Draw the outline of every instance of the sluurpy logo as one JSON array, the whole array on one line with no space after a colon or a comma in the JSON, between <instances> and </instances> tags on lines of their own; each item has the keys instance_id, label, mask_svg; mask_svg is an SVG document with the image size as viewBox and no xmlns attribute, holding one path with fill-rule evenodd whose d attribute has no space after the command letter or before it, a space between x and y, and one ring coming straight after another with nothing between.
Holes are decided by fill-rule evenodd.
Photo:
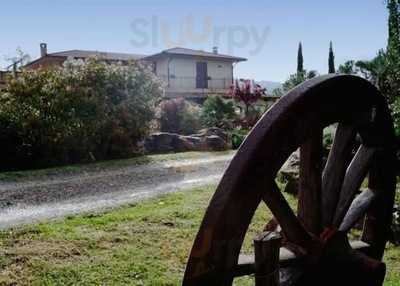
<instances>
[{"instance_id":1,"label":"sluurpy logo","mask_svg":"<svg viewBox=\"0 0 400 286\"><path fill-rule=\"evenodd\" d=\"M131 29L133 33L131 44L140 48L148 46L155 47L170 47L209 44L213 46L224 46L229 54L235 54L236 49L241 49L241 52L246 51L252 56L260 53L265 46L271 29L267 26L239 25L216 25L211 16L205 16L198 20L192 15L188 15L182 18L180 23L176 24L158 16L154 15L148 18L135 18L131 24ZM196 26L196 23L201 25Z\"/></svg>"}]
</instances>

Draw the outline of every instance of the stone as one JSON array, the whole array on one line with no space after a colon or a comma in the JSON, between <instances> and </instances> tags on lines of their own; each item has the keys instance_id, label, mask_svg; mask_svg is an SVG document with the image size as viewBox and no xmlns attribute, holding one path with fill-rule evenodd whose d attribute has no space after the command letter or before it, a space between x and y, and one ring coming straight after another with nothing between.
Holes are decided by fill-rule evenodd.
<instances>
[{"instance_id":1,"label":"stone","mask_svg":"<svg viewBox=\"0 0 400 286\"><path fill-rule=\"evenodd\" d=\"M220 137L215 135L210 135L212 136L206 136L205 139L205 151L223 151L228 149L227 142L225 141Z\"/></svg>"},{"instance_id":2,"label":"stone","mask_svg":"<svg viewBox=\"0 0 400 286\"><path fill-rule=\"evenodd\" d=\"M153 153L166 152L170 152L174 151L174 150L176 143L179 139L179 135L171 133L159 132L160 133L155 133L146 138L144 143L144 147L146 151L146 152Z\"/></svg>"},{"instance_id":3,"label":"stone","mask_svg":"<svg viewBox=\"0 0 400 286\"><path fill-rule=\"evenodd\" d=\"M298 149L296 152L292 153L288 159L283 165L279 172L283 177L285 179L290 178L294 178L298 179L299 177L300 156L300 152Z\"/></svg>"},{"instance_id":4,"label":"stone","mask_svg":"<svg viewBox=\"0 0 400 286\"><path fill-rule=\"evenodd\" d=\"M222 129L216 128L203 129L197 134L187 136L171 133L161 132L155 133L146 138L143 145L146 152L149 153L161 153L176 152L199 151L220 151L227 150L231 148L229 137Z\"/></svg>"},{"instance_id":5,"label":"stone","mask_svg":"<svg viewBox=\"0 0 400 286\"><path fill-rule=\"evenodd\" d=\"M198 137L205 137L214 135L219 137L223 139L224 141L229 142L229 137L228 133L223 130L223 129L215 127L211 127L211 128L202 129L196 134L191 135L191 136Z\"/></svg>"},{"instance_id":6,"label":"stone","mask_svg":"<svg viewBox=\"0 0 400 286\"><path fill-rule=\"evenodd\" d=\"M155 133L146 138L144 143L144 147L147 153L161 153L176 152L180 152L191 151L199 148L200 142L199 138L192 138L189 136L182 136L178 134L170 133L158 132L160 133Z\"/></svg>"},{"instance_id":7,"label":"stone","mask_svg":"<svg viewBox=\"0 0 400 286\"><path fill-rule=\"evenodd\" d=\"M284 190L283 191L290 194L295 195L299 194L298 193L299 187L299 175L300 157L300 153L298 149L297 151L292 154L284 164L279 172L278 176L282 181L286 182L286 185Z\"/></svg>"}]
</instances>

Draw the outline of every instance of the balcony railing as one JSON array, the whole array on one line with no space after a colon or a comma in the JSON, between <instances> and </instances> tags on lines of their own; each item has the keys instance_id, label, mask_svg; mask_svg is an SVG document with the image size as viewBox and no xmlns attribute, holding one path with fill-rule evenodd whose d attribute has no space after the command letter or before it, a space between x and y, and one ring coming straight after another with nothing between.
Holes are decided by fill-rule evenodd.
<instances>
[{"instance_id":1,"label":"balcony railing","mask_svg":"<svg viewBox=\"0 0 400 286\"><path fill-rule=\"evenodd\" d=\"M225 90L229 89L232 84L232 80L227 78L216 78L208 77L207 84L203 83L205 85L198 85L197 78L195 77L182 77L170 76L168 81L168 76L159 76L166 84L168 89L183 89L187 90L192 89L198 89L221 90Z\"/></svg>"}]
</instances>

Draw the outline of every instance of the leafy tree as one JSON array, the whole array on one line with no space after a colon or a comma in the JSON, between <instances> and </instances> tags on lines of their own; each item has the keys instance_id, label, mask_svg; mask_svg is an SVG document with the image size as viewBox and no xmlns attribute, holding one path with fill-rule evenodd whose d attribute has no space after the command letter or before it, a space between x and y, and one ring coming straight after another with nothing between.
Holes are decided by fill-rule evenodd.
<instances>
[{"instance_id":1,"label":"leafy tree","mask_svg":"<svg viewBox=\"0 0 400 286\"><path fill-rule=\"evenodd\" d=\"M315 70L311 70L307 72L306 70L302 76L306 78L304 79L307 80L314 78L318 76L318 72Z\"/></svg>"},{"instance_id":2,"label":"leafy tree","mask_svg":"<svg viewBox=\"0 0 400 286\"><path fill-rule=\"evenodd\" d=\"M303 62L302 48L302 44L300 41L298 51L297 69L297 73L293 74L291 74L287 80L283 83L282 88L281 88L274 90L274 94L277 95L281 95L287 92L305 81L313 78L317 76L319 76L318 75L317 71L313 70L308 71L304 69Z\"/></svg>"},{"instance_id":3,"label":"leafy tree","mask_svg":"<svg viewBox=\"0 0 400 286\"><path fill-rule=\"evenodd\" d=\"M275 88L272 92L272 96L276 97L280 97L284 95L283 92L282 88L278 87L279 88Z\"/></svg>"},{"instance_id":4,"label":"leafy tree","mask_svg":"<svg viewBox=\"0 0 400 286\"><path fill-rule=\"evenodd\" d=\"M155 106L162 94L161 84L151 71L137 63L132 63L127 66L117 65L110 65L95 59L84 61L67 61L64 66L51 69L31 71L23 71L18 78L9 81L5 91L0 97L0 129L5 131L0 134L0 169L16 169L42 167L120 157L131 156L138 151L137 144L147 133L155 111Z\"/></svg>"},{"instance_id":5,"label":"leafy tree","mask_svg":"<svg viewBox=\"0 0 400 286\"><path fill-rule=\"evenodd\" d=\"M297 66L297 73L299 74L304 72L304 62L302 50L302 44L300 41L298 49Z\"/></svg>"},{"instance_id":6,"label":"leafy tree","mask_svg":"<svg viewBox=\"0 0 400 286\"><path fill-rule=\"evenodd\" d=\"M329 55L329 71L330 75L332 73L336 73L335 64L335 58L333 50L333 46L332 42L330 42Z\"/></svg>"},{"instance_id":7,"label":"leafy tree","mask_svg":"<svg viewBox=\"0 0 400 286\"><path fill-rule=\"evenodd\" d=\"M245 107L244 113L246 117L249 115L250 110L253 106L262 96L266 95L266 89L261 87L260 85L254 83L254 81L248 80L236 80L234 85L231 88L229 92L229 96L239 103L242 103Z\"/></svg>"},{"instance_id":8,"label":"leafy tree","mask_svg":"<svg viewBox=\"0 0 400 286\"><path fill-rule=\"evenodd\" d=\"M343 74L347 74L354 75L358 73L357 66L356 68L355 61L351 60L348 60L343 64L339 66L338 71L339 73Z\"/></svg>"},{"instance_id":9,"label":"leafy tree","mask_svg":"<svg viewBox=\"0 0 400 286\"><path fill-rule=\"evenodd\" d=\"M388 64L388 62L387 53L384 52L386 51L380 50L377 55L376 57L371 60L363 61L358 61L354 64L359 70L359 71L364 77L365 78L370 81L374 84L378 86L380 86L380 81L385 75L387 70Z\"/></svg>"},{"instance_id":10,"label":"leafy tree","mask_svg":"<svg viewBox=\"0 0 400 286\"><path fill-rule=\"evenodd\" d=\"M228 95L232 98L238 103L237 106L240 110L243 115L240 120L240 124L242 127L249 128L253 126L257 122L261 115L264 110L259 109L256 104L262 97L266 95L266 89L255 83L251 80L236 80L234 85L231 88Z\"/></svg>"},{"instance_id":11,"label":"leafy tree","mask_svg":"<svg viewBox=\"0 0 400 286\"><path fill-rule=\"evenodd\" d=\"M389 57L395 57L395 61L400 55L400 21L399 8L399 4L398 0L388 0L387 3L387 8L389 12L388 27L388 41L387 52Z\"/></svg>"},{"instance_id":12,"label":"leafy tree","mask_svg":"<svg viewBox=\"0 0 400 286\"><path fill-rule=\"evenodd\" d=\"M18 64L20 67L25 65L31 61L31 56L23 51L19 46L16 50L16 54L13 56L5 56L4 59L12 65L14 64Z\"/></svg>"},{"instance_id":13,"label":"leafy tree","mask_svg":"<svg viewBox=\"0 0 400 286\"><path fill-rule=\"evenodd\" d=\"M397 81L394 77L397 75L396 69L398 69L398 65L390 64L390 59L387 54L384 50L380 50L376 56L371 60L365 60L355 61L351 60L346 62L338 68L340 73L360 75L381 89L381 90L389 101L392 101L393 97L392 95L396 88L393 88L397 85Z\"/></svg>"},{"instance_id":14,"label":"leafy tree","mask_svg":"<svg viewBox=\"0 0 400 286\"><path fill-rule=\"evenodd\" d=\"M303 72L295 74L290 75L288 79L284 82L282 87L283 91L283 92L287 92L295 87L300 84L307 80L311 79L317 76L319 76L318 75L317 71L313 70L307 72L305 69Z\"/></svg>"},{"instance_id":15,"label":"leafy tree","mask_svg":"<svg viewBox=\"0 0 400 286\"><path fill-rule=\"evenodd\" d=\"M210 96L205 101L201 111L201 119L204 125L208 127L217 127L226 129L230 129L232 126L232 122L236 119L235 107L232 101L227 101L223 99L219 96Z\"/></svg>"}]
</instances>

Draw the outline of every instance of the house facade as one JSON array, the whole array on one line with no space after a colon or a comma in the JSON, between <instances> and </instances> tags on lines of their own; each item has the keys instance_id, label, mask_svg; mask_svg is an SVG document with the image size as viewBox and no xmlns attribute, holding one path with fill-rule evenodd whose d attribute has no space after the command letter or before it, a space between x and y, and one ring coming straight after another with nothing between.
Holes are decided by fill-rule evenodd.
<instances>
[{"instance_id":1,"label":"house facade","mask_svg":"<svg viewBox=\"0 0 400 286\"><path fill-rule=\"evenodd\" d=\"M182 48L173 48L151 56L145 57L141 60L151 63L155 74L165 83L165 94L167 98L181 97L196 98L201 99L206 97L210 94L226 94L233 82L234 76L234 67L236 63L247 60L242 58L219 54L215 47L213 52L208 52Z\"/></svg>"},{"instance_id":2,"label":"house facade","mask_svg":"<svg viewBox=\"0 0 400 286\"><path fill-rule=\"evenodd\" d=\"M127 63L132 60L136 61L140 61L151 66L155 74L164 82L165 90L165 97L170 98L183 97L200 101L211 94L226 94L233 82L234 78L234 67L239 62L246 61L245 58L236 57L228 55L219 54L216 46L212 52L182 48L176 48L165 50L159 53L149 56L133 54L113 53L94 51L74 50L52 53L48 53L47 48L47 44L43 43L40 46L41 57L27 64L24 68L31 69L49 68L62 65L68 58L81 59L86 59L92 57L97 57L109 63Z\"/></svg>"}]
</instances>

